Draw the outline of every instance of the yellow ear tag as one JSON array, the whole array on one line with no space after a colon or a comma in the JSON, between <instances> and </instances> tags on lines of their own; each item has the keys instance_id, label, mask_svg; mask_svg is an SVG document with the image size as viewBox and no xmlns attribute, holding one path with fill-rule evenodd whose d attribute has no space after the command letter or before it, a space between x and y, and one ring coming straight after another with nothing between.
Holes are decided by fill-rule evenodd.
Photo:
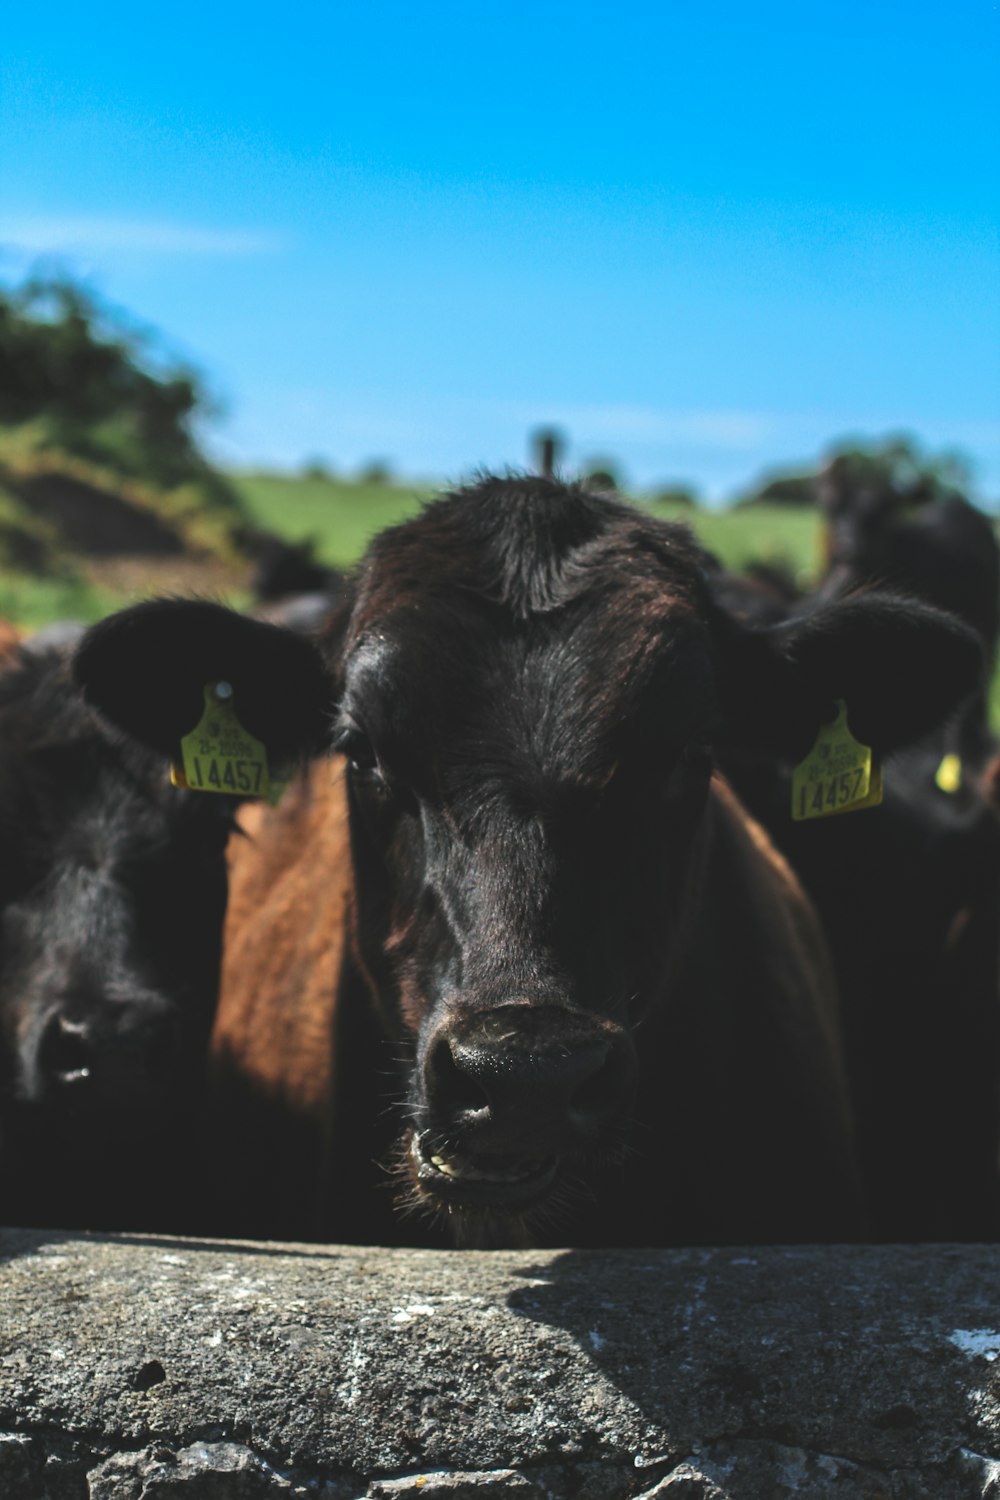
<instances>
[{"instance_id":1,"label":"yellow ear tag","mask_svg":"<svg viewBox=\"0 0 1000 1500\"><path fill-rule=\"evenodd\" d=\"M948 753L942 758L935 775L935 783L941 791L950 794L956 794L961 788L963 779L961 758L958 754Z\"/></svg>"},{"instance_id":2,"label":"yellow ear tag","mask_svg":"<svg viewBox=\"0 0 1000 1500\"><path fill-rule=\"evenodd\" d=\"M265 746L244 729L236 715L232 685L226 681L208 682L204 689L204 711L197 726L181 740L183 764L171 766L171 782L194 791L214 792L237 796L269 796L270 784Z\"/></svg>"},{"instance_id":3,"label":"yellow ear tag","mask_svg":"<svg viewBox=\"0 0 1000 1500\"><path fill-rule=\"evenodd\" d=\"M872 749L855 740L848 727L846 704L838 699L836 716L832 722L821 727L812 749L801 763L794 768L792 780L792 819L798 821L826 817L879 805L882 800L883 789L881 766L873 761Z\"/></svg>"}]
</instances>

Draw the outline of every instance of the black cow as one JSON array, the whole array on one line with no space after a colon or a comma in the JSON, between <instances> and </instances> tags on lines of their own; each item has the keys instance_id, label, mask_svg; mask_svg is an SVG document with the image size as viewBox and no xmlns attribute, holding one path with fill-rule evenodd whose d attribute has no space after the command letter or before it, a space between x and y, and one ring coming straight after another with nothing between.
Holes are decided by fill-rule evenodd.
<instances>
[{"instance_id":1,"label":"black cow","mask_svg":"<svg viewBox=\"0 0 1000 1500\"><path fill-rule=\"evenodd\" d=\"M0 674L0 1215L9 1223L177 1229L190 1224L194 1187L186 1147L199 1106L207 1044L215 1006L226 887L224 856L234 806L227 798L199 798L170 786L161 759L112 733L83 702L69 675L70 644L27 645L6 654Z\"/></svg>"},{"instance_id":2,"label":"black cow","mask_svg":"<svg viewBox=\"0 0 1000 1500\"><path fill-rule=\"evenodd\" d=\"M955 715L884 765L885 799L882 807L833 821L796 823L791 816L791 762L738 744L723 751L723 763L739 794L792 863L820 913L834 957L874 1234L887 1239L984 1239L1000 1235L1000 1006L997 993L997 950L1000 943L1000 824L980 792L979 771L996 743L988 725L986 673ZM955 495L942 502L915 490L908 495L834 460L823 476L820 497L830 524L830 571L815 594L787 601L761 587L759 579L716 571L710 574L714 598L749 623L804 619L839 598L882 581L954 611L978 632L988 664L996 654L998 549L989 521Z\"/></svg>"},{"instance_id":3,"label":"black cow","mask_svg":"<svg viewBox=\"0 0 1000 1500\"><path fill-rule=\"evenodd\" d=\"M986 683L995 663L1000 625L1000 549L993 523L956 491L944 491L926 479L906 485L895 483L889 477L842 455L831 460L819 477L817 495L825 527L826 570L820 585L820 598L834 598L860 586L877 586L918 597L957 615L977 631L983 644L986 668L984 678L968 701L948 738L938 742L980 769L996 746L990 731Z\"/></svg>"},{"instance_id":4,"label":"black cow","mask_svg":"<svg viewBox=\"0 0 1000 1500\"><path fill-rule=\"evenodd\" d=\"M315 554L315 542L311 539L293 541L269 531L245 528L238 534L238 539L252 558L253 568L250 584L255 600L263 606L303 595L322 595L330 597L338 593L343 585L343 575L336 569L320 561Z\"/></svg>"},{"instance_id":5,"label":"black cow","mask_svg":"<svg viewBox=\"0 0 1000 1500\"><path fill-rule=\"evenodd\" d=\"M993 1239L1000 1235L1000 1009L996 965L1000 946L1000 822L969 774L951 791L936 784L941 749L931 741L892 755L884 763L884 801L879 807L815 822L792 821L792 765L768 755L723 752L723 763L738 793L793 865L821 917L834 961L873 1235L892 1241Z\"/></svg>"},{"instance_id":6,"label":"black cow","mask_svg":"<svg viewBox=\"0 0 1000 1500\"><path fill-rule=\"evenodd\" d=\"M137 607L94 627L77 654L76 677L100 711L167 757L198 717L205 681L227 679L244 723L277 760L334 749L275 809L256 812L232 855L232 896L215 1052L218 1066L244 1093L230 1169L272 1233L309 1228L305 1197L326 1196L313 1231L353 1239L455 1239L471 1245L851 1238L862 1231L836 1007L821 930L790 869L712 770L719 737L802 755L837 697L849 700L855 732L882 751L925 732L973 686L982 655L971 631L931 608L874 597L846 601L797 625L753 632L712 604L701 553L685 528L656 521L613 499L544 479L483 480L375 539L319 652L311 643L208 604L161 602ZM390 1161L399 1198L433 1224L395 1219L375 1160Z\"/></svg>"}]
</instances>

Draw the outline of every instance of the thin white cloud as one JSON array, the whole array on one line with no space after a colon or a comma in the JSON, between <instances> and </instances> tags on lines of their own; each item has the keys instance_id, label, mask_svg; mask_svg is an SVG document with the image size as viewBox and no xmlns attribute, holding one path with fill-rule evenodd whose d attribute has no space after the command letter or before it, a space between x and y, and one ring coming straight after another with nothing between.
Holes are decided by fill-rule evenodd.
<instances>
[{"instance_id":1,"label":"thin white cloud","mask_svg":"<svg viewBox=\"0 0 1000 1500\"><path fill-rule=\"evenodd\" d=\"M25 218L0 221L0 242L11 249L35 254L94 253L121 251L147 254L233 257L277 253L288 243L283 236L272 232L210 227L163 221L95 217Z\"/></svg>"},{"instance_id":2,"label":"thin white cloud","mask_svg":"<svg viewBox=\"0 0 1000 1500\"><path fill-rule=\"evenodd\" d=\"M579 451L633 446L643 450L714 449L749 455L773 438L783 420L774 414L733 408L705 409L661 408L650 405L545 402L529 403L485 396L407 394L404 400L389 394L337 391L311 387L269 392L259 405L251 399L243 415L270 424L280 409L283 432L316 432L313 445L324 431L335 433L355 449L377 445L403 452L417 445L435 445L450 450L455 437L470 440L503 434L511 444L505 460L517 463L533 429L550 424L564 431ZM475 451L465 462L477 462Z\"/></svg>"},{"instance_id":3,"label":"thin white cloud","mask_svg":"<svg viewBox=\"0 0 1000 1500\"><path fill-rule=\"evenodd\" d=\"M751 448L773 435L776 426L774 417L764 413L735 409L678 409L623 405L554 407L551 420L578 434L587 434L591 441L607 442L632 441L644 443L703 444L715 447L742 449Z\"/></svg>"},{"instance_id":4,"label":"thin white cloud","mask_svg":"<svg viewBox=\"0 0 1000 1500\"><path fill-rule=\"evenodd\" d=\"M788 454L779 441L782 419L778 414L727 408L661 408L648 404L528 402L486 396L298 387L279 389L249 388L234 403L234 414L225 431L214 435L215 449L223 459L238 464L267 463L294 467L312 453L326 456L335 467L352 468L376 455L390 459L400 472L458 478L478 465L498 469L532 463L531 433L546 424L564 431L569 445L563 461L569 469L603 454L623 465L629 481L640 485L687 476L718 494L737 485L776 452Z\"/></svg>"}]
</instances>

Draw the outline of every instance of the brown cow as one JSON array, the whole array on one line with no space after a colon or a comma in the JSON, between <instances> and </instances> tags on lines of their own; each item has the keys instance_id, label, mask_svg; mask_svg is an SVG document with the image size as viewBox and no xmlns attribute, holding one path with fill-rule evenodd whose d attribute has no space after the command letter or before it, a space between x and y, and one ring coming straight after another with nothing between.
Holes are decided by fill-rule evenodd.
<instances>
[{"instance_id":1,"label":"brown cow","mask_svg":"<svg viewBox=\"0 0 1000 1500\"><path fill-rule=\"evenodd\" d=\"M319 650L312 643L205 603L168 601L139 606L95 627L77 655L77 677L93 705L166 756L199 718L204 683L226 679L243 722L278 761L334 748L342 758L314 763L276 810L254 809L231 856L231 909L215 1052L230 1085L225 1176L243 1209L219 1228L471 1244L749 1241L854 1237L862 1230L836 1002L821 932L792 872L714 772L712 746L726 739L803 755L836 698L847 698L856 735L881 750L926 731L972 686L981 656L971 631L931 608L868 596L772 631L749 631L711 603L701 554L684 528L657 522L616 501L544 479L482 481L376 538Z\"/></svg>"}]
</instances>

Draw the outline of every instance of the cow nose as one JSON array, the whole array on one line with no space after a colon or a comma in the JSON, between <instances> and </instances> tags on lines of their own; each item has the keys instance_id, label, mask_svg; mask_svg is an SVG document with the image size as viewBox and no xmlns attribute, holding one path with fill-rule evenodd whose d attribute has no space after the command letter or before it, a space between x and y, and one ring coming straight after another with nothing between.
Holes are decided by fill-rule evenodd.
<instances>
[{"instance_id":1,"label":"cow nose","mask_svg":"<svg viewBox=\"0 0 1000 1500\"><path fill-rule=\"evenodd\" d=\"M149 1104L168 1078L179 1043L171 1019L163 1015L145 1013L145 1008L109 1004L106 1013L80 1018L58 1011L47 1020L39 1040L36 1065L45 1094L85 1107L102 1107L132 1104Z\"/></svg>"},{"instance_id":2,"label":"cow nose","mask_svg":"<svg viewBox=\"0 0 1000 1500\"><path fill-rule=\"evenodd\" d=\"M494 1012L477 1021L440 1035L429 1053L426 1072L427 1093L431 1116L440 1130L478 1136L484 1145L506 1150L563 1151L596 1139L621 1110L628 1087L627 1047L622 1033L563 1011L510 1007L506 1014Z\"/></svg>"},{"instance_id":3,"label":"cow nose","mask_svg":"<svg viewBox=\"0 0 1000 1500\"><path fill-rule=\"evenodd\" d=\"M95 1058L93 1042L87 1022L72 1020L61 1014L55 1014L48 1020L41 1037L38 1050L38 1069L48 1084L61 1088L73 1088L78 1090L92 1078Z\"/></svg>"}]
</instances>

